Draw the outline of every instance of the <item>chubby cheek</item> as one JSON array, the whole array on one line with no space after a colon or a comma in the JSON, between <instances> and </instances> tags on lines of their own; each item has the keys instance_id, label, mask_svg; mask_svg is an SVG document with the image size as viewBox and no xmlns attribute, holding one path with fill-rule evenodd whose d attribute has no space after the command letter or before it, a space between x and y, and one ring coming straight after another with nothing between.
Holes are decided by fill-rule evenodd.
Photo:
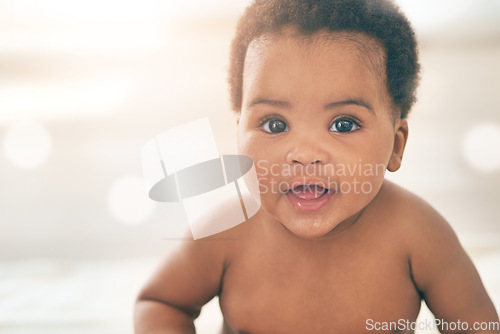
<instances>
[{"instance_id":1,"label":"chubby cheek","mask_svg":"<svg viewBox=\"0 0 500 334\"><path fill-rule=\"evenodd\" d=\"M370 203L375 198L381 187L384 179L386 165L373 161L359 160L351 166L351 170L344 173L339 170L336 185L337 189L335 189L336 194L332 198L332 203L330 207L328 216L332 223L337 224L349 218L358 213Z\"/></svg>"},{"instance_id":2,"label":"chubby cheek","mask_svg":"<svg viewBox=\"0 0 500 334\"><path fill-rule=\"evenodd\" d=\"M255 139L256 135L254 130L252 131L248 129L248 122L245 116L242 115L237 127L237 144L238 154L249 156L253 159L253 154L254 156L256 146L258 146Z\"/></svg>"},{"instance_id":3,"label":"chubby cheek","mask_svg":"<svg viewBox=\"0 0 500 334\"><path fill-rule=\"evenodd\" d=\"M246 155L253 159L259 183L259 188L261 199L268 199L262 201L263 206L267 201L271 201L273 205L276 199L272 200L273 195L281 194L281 187L283 179L282 165L272 158L272 153L267 149L267 153L262 150L248 150Z\"/></svg>"},{"instance_id":4,"label":"chubby cheek","mask_svg":"<svg viewBox=\"0 0 500 334\"><path fill-rule=\"evenodd\" d=\"M238 128L238 154L244 155L249 157L253 160L259 184L259 193L263 207L267 201L266 198L269 198L269 194L273 191L277 192L278 190L273 179L273 176L270 171L275 163L268 145L260 142L258 135L252 133L252 131L243 131Z\"/></svg>"},{"instance_id":5,"label":"chubby cheek","mask_svg":"<svg viewBox=\"0 0 500 334\"><path fill-rule=\"evenodd\" d=\"M385 136L388 138L377 138L378 140L370 140L371 145L367 145L365 141L348 150L344 150L342 154L343 159L337 160L334 165L335 169L334 173L337 181L337 192L340 196L349 198L347 205L359 205L363 206L373 199L380 189L382 185L390 156L392 151L392 144L390 136Z\"/></svg>"},{"instance_id":6,"label":"chubby cheek","mask_svg":"<svg viewBox=\"0 0 500 334\"><path fill-rule=\"evenodd\" d=\"M347 213L345 218L356 213L370 203L374 198L382 186L384 175L382 170L380 170L378 175L369 176L363 175L357 175L341 178L337 192L338 199L340 202L340 208Z\"/></svg>"}]
</instances>

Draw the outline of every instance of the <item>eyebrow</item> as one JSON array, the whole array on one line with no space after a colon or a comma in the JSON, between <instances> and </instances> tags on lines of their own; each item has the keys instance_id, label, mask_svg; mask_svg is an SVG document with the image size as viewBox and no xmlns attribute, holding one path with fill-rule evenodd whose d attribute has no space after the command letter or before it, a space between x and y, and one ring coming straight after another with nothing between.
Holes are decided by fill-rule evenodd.
<instances>
[{"instance_id":1,"label":"eyebrow","mask_svg":"<svg viewBox=\"0 0 500 334\"><path fill-rule=\"evenodd\" d=\"M360 98L350 98L345 100L334 102L325 105L324 109L326 110L333 109L340 106L349 105L356 105L361 106L365 108L372 113L374 112L373 108L371 104ZM290 109L291 105L289 102L262 98L257 98L248 103L248 108L252 107L259 104L263 104L286 109Z\"/></svg>"},{"instance_id":2,"label":"eyebrow","mask_svg":"<svg viewBox=\"0 0 500 334\"><path fill-rule=\"evenodd\" d=\"M272 106L284 108L288 109L291 107L290 103L283 101L267 99L259 98L255 98L257 99L252 100L248 105L249 108L259 104L263 104Z\"/></svg>"},{"instance_id":3,"label":"eyebrow","mask_svg":"<svg viewBox=\"0 0 500 334\"><path fill-rule=\"evenodd\" d=\"M358 98L351 98L346 100L330 103L325 106L325 109L332 109L339 106L350 105L356 105L361 106L365 108L372 113L374 113L373 106L372 108L371 104L362 99Z\"/></svg>"}]
</instances>

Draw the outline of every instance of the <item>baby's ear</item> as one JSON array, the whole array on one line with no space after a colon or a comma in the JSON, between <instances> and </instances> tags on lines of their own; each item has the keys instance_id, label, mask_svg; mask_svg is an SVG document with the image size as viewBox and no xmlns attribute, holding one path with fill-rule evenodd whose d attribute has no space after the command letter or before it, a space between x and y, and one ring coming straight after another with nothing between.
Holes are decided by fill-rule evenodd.
<instances>
[{"instance_id":1,"label":"baby's ear","mask_svg":"<svg viewBox=\"0 0 500 334\"><path fill-rule=\"evenodd\" d=\"M395 172L401 167L402 159L404 151L408 136L408 123L406 119L399 119L396 125L397 127L395 133L393 151L387 167L390 172Z\"/></svg>"}]
</instances>

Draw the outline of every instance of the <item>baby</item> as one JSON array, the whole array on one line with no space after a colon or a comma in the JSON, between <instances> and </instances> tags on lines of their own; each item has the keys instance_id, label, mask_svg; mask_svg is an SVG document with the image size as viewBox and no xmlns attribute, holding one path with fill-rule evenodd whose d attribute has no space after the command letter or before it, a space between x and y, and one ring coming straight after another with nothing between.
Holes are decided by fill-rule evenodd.
<instances>
[{"instance_id":1,"label":"baby","mask_svg":"<svg viewBox=\"0 0 500 334\"><path fill-rule=\"evenodd\" d=\"M407 115L415 99L419 68L414 32L404 16L390 0L257 0L244 12L232 45L230 80L233 108L238 114L238 152L253 159L259 179L261 210L247 221L231 229L205 239L185 241L158 270L139 295L135 315L135 333L195 333L193 322L206 302L218 295L223 316L225 333L411 333L423 298L440 323L442 333L500 333L497 326L481 331L477 324L498 324L498 316L476 270L447 222L422 199L383 179L385 170L393 172L399 169L408 135Z\"/></svg>"}]
</instances>

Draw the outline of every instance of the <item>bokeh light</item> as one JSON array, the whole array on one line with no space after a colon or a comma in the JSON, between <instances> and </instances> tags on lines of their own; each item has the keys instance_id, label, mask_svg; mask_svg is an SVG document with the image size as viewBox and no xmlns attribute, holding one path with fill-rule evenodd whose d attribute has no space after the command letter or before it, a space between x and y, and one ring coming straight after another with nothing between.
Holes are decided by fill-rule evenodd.
<instances>
[{"instance_id":1,"label":"bokeh light","mask_svg":"<svg viewBox=\"0 0 500 334\"><path fill-rule=\"evenodd\" d=\"M156 205L155 202L149 199L144 181L140 176L130 175L119 179L113 184L108 193L108 208L114 218L119 221L126 224L138 224L148 219L154 211Z\"/></svg>"},{"instance_id":2,"label":"bokeh light","mask_svg":"<svg viewBox=\"0 0 500 334\"><path fill-rule=\"evenodd\" d=\"M463 152L466 160L470 166L482 172L492 172L500 169L500 126L493 123L483 123L475 126L467 133L464 141Z\"/></svg>"},{"instance_id":3,"label":"bokeh light","mask_svg":"<svg viewBox=\"0 0 500 334\"><path fill-rule=\"evenodd\" d=\"M14 166L24 169L33 169L38 167L44 163L50 154L52 146L52 141L49 132L44 126L37 122L33 121L22 121L11 126L7 131L4 137L3 143L3 147L7 160Z\"/></svg>"}]
</instances>

